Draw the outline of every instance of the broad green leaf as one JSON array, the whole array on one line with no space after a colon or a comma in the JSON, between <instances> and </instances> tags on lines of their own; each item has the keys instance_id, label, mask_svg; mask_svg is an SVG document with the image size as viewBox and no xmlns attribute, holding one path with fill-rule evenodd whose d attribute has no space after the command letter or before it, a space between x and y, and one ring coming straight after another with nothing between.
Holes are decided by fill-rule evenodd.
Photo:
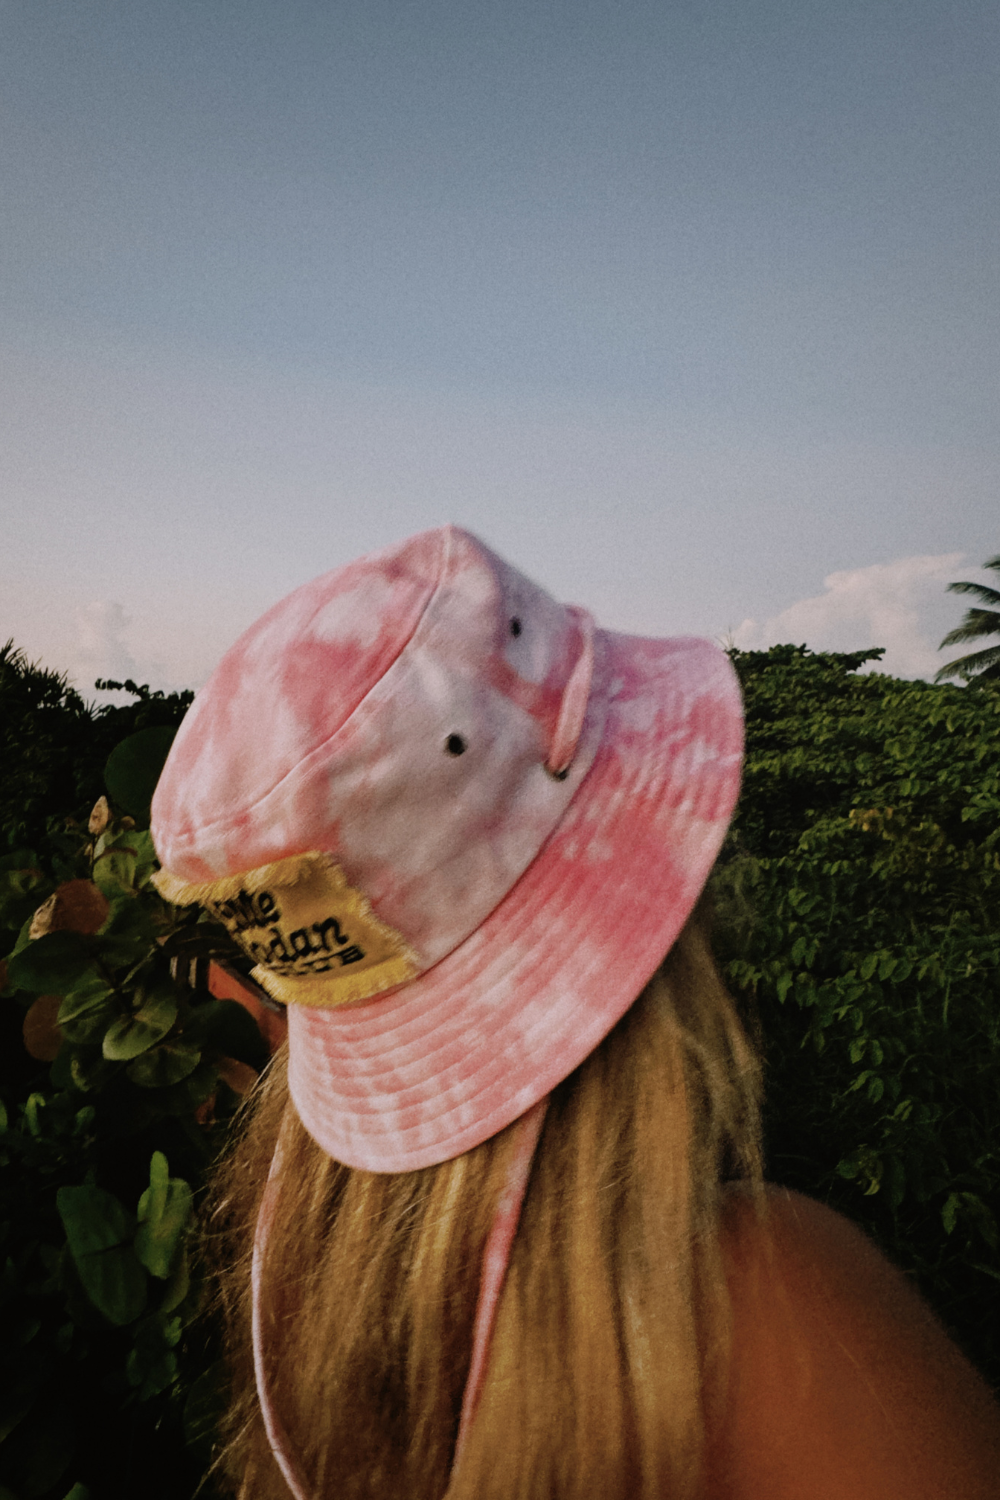
<instances>
[{"instance_id":1,"label":"broad green leaf","mask_svg":"<svg viewBox=\"0 0 1000 1500\"><path fill-rule=\"evenodd\" d=\"M128 1075L133 1082L144 1088L160 1088L177 1083L193 1072L201 1060L201 1052L179 1039L161 1043L135 1059L127 1069Z\"/></svg>"},{"instance_id":2,"label":"broad green leaf","mask_svg":"<svg viewBox=\"0 0 1000 1500\"><path fill-rule=\"evenodd\" d=\"M77 1086L73 1078L72 1067L75 1055L74 1045L67 1045L62 1047L50 1066L49 1073L49 1081L52 1087L58 1092L65 1092L73 1089Z\"/></svg>"},{"instance_id":3,"label":"broad green leaf","mask_svg":"<svg viewBox=\"0 0 1000 1500\"><path fill-rule=\"evenodd\" d=\"M126 1364L126 1374L130 1384L138 1389L139 1399L146 1400L160 1393L173 1384L177 1376L177 1361L173 1352L181 1336L181 1324L179 1319L165 1317L159 1312L142 1320L135 1331L134 1343Z\"/></svg>"},{"instance_id":4,"label":"broad green leaf","mask_svg":"<svg viewBox=\"0 0 1000 1500\"><path fill-rule=\"evenodd\" d=\"M46 1097L38 1092L32 1092L26 1101L24 1106L25 1118L30 1132L36 1139L40 1138L43 1132L43 1116L47 1103Z\"/></svg>"},{"instance_id":5,"label":"broad green leaf","mask_svg":"<svg viewBox=\"0 0 1000 1500\"><path fill-rule=\"evenodd\" d=\"M92 877L95 883L109 899L133 888L138 852L136 840L130 833L121 835L95 858Z\"/></svg>"},{"instance_id":6,"label":"broad green leaf","mask_svg":"<svg viewBox=\"0 0 1000 1500\"><path fill-rule=\"evenodd\" d=\"M126 1362L126 1376L132 1387L138 1387L139 1400L148 1400L168 1390L176 1381L178 1374L177 1358L172 1350L161 1350L151 1357L144 1351L132 1349Z\"/></svg>"},{"instance_id":7,"label":"broad green leaf","mask_svg":"<svg viewBox=\"0 0 1000 1500\"><path fill-rule=\"evenodd\" d=\"M997 1226L993 1214L979 1196L970 1192L962 1192L961 1197L963 1207L976 1224L990 1248L995 1251L998 1244Z\"/></svg>"},{"instance_id":8,"label":"broad green leaf","mask_svg":"<svg viewBox=\"0 0 1000 1500\"><path fill-rule=\"evenodd\" d=\"M94 1306L116 1326L124 1326L140 1315L146 1303L146 1278L132 1247L135 1230L135 1219L114 1195L95 1186L61 1187L56 1196L57 1206L81 1283Z\"/></svg>"},{"instance_id":9,"label":"broad green leaf","mask_svg":"<svg viewBox=\"0 0 1000 1500\"><path fill-rule=\"evenodd\" d=\"M133 892L118 891L111 899L111 914L100 935L100 953L105 962L113 968L127 967L132 969L150 951L162 932L162 925L158 924L156 911Z\"/></svg>"},{"instance_id":10,"label":"broad green leaf","mask_svg":"<svg viewBox=\"0 0 1000 1500\"><path fill-rule=\"evenodd\" d=\"M149 996L134 1014L121 1017L110 1026L103 1040L103 1055L107 1060L126 1061L139 1056L160 1041L171 1029L177 1018L177 1001L169 990L162 988Z\"/></svg>"},{"instance_id":11,"label":"broad green leaf","mask_svg":"<svg viewBox=\"0 0 1000 1500\"><path fill-rule=\"evenodd\" d=\"M158 1090L154 1097L157 1108L165 1113L178 1117L189 1116L216 1092L219 1076L216 1066L203 1059L193 1072L176 1084Z\"/></svg>"},{"instance_id":12,"label":"broad green leaf","mask_svg":"<svg viewBox=\"0 0 1000 1500\"><path fill-rule=\"evenodd\" d=\"M161 1313L167 1313L179 1308L187 1296L191 1285L190 1262L186 1246L182 1244L170 1276L164 1289L163 1297L159 1309Z\"/></svg>"},{"instance_id":13,"label":"broad green leaf","mask_svg":"<svg viewBox=\"0 0 1000 1500\"><path fill-rule=\"evenodd\" d=\"M82 979L91 961L93 944L79 934L67 931L56 931L32 940L19 952L15 952L8 961L9 982L16 987L34 993L64 994Z\"/></svg>"},{"instance_id":14,"label":"broad green leaf","mask_svg":"<svg viewBox=\"0 0 1000 1500\"><path fill-rule=\"evenodd\" d=\"M105 979L93 970L87 970L80 979L65 995L59 1008L59 1023L64 1024L103 1006L111 999L113 992Z\"/></svg>"},{"instance_id":15,"label":"broad green leaf","mask_svg":"<svg viewBox=\"0 0 1000 1500\"><path fill-rule=\"evenodd\" d=\"M158 866L158 861L151 834L149 830L135 830L134 834L136 846L136 862L133 877L133 883L136 889L140 889L147 885L151 875Z\"/></svg>"},{"instance_id":16,"label":"broad green leaf","mask_svg":"<svg viewBox=\"0 0 1000 1500\"><path fill-rule=\"evenodd\" d=\"M0 871L6 872L17 871L27 868L36 868L38 863L36 854L32 850L25 848L18 848L0 856Z\"/></svg>"},{"instance_id":17,"label":"broad green leaf","mask_svg":"<svg viewBox=\"0 0 1000 1500\"><path fill-rule=\"evenodd\" d=\"M113 1194L92 1184L73 1187L61 1187L57 1193L57 1206L78 1270L82 1258L129 1242L134 1235L136 1220Z\"/></svg>"},{"instance_id":18,"label":"broad green leaf","mask_svg":"<svg viewBox=\"0 0 1000 1500\"><path fill-rule=\"evenodd\" d=\"M166 1158L159 1152L154 1152L151 1160L149 1185L140 1198L138 1212L138 1229L135 1236L135 1252L142 1264L155 1276L165 1280L171 1275L182 1237L192 1212L193 1196L189 1185L181 1179L169 1178Z\"/></svg>"},{"instance_id":19,"label":"broad green leaf","mask_svg":"<svg viewBox=\"0 0 1000 1500\"><path fill-rule=\"evenodd\" d=\"M105 1060L100 1051L88 1045L71 1054L68 1048L63 1050L53 1065L53 1069L57 1068L64 1053L70 1053L70 1078L75 1087L85 1092L98 1090L114 1075L115 1068Z\"/></svg>"},{"instance_id":20,"label":"broad green leaf","mask_svg":"<svg viewBox=\"0 0 1000 1500\"><path fill-rule=\"evenodd\" d=\"M158 1219L166 1205L169 1188L169 1165L166 1157L161 1151L155 1151L150 1158L149 1186L144 1190L140 1200L138 1219L140 1223L149 1218Z\"/></svg>"},{"instance_id":21,"label":"broad green leaf","mask_svg":"<svg viewBox=\"0 0 1000 1500\"><path fill-rule=\"evenodd\" d=\"M130 829L110 836L104 835L96 843L93 876L94 881L110 900L121 899L123 892L133 894L147 883L157 862L150 832L146 830Z\"/></svg>"},{"instance_id":22,"label":"broad green leaf","mask_svg":"<svg viewBox=\"0 0 1000 1500\"><path fill-rule=\"evenodd\" d=\"M10 901L15 901L28 895L38 893L46 884L46 878L41 870L29 861L25 866L15 866L3 869L0 873L0 907L4 906ZM37 895L34 903L38 905Z\"/></svg>"},{"instance_id":23,"label":"broad green leaf","mask_svg":"<svg viewBox=\"0 0 1000 1500\"><path fill-rule=\"evenodd\" d=\"M58 1012L58 1024L70 1042L80 1043L99 1038L115 1013L114 993L103 978L94 971L90 969L63 999Z\"/></svg>"},{"instance_id":24,"label":"broad green leaf","mask_svg":"<svg viewBox=\"0 0 1000 1500\"><path fill-rule=\"evenodd\" d=\"M105 783L112 800L137 820L141 827L148 827L150 802L177 729L173 727L152 727L137 731L118 744L111 752L105 768Z\"/></svg>"}]
</instances>

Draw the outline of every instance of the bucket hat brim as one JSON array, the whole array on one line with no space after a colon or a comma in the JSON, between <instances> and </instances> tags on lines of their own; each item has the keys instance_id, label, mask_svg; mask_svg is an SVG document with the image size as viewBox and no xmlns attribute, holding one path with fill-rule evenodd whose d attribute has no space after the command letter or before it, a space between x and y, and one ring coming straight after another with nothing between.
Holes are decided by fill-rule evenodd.
<instances>
[{"instance_id":1,"label":"bucket hat brim","mask_svg":"<svg viewBox=\"0 0 1000 1500\"><path fill-rule=\"evenodd\" d=\"M337 1007L289 1006L289 1081L292 1098L305 1127L329 1155L349 1166L379 1172L408 1171L455 1157L505 1128L578 1067L618 1021L658 967L692 911L719 852L738 794L742 753L741 697L736 675L725 653L703 639L658 640L599 631L608 712L595 758L558 823L530 865L482 924L444 958L403 986L375 999Z\"/></svg>"}]
</instances>

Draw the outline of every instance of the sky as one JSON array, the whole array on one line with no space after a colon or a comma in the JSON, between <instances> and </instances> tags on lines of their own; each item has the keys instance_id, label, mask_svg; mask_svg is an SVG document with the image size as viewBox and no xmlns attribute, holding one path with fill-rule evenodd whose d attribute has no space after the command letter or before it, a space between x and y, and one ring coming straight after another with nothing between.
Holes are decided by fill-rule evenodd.
<instances>
[{"instance_id":1,"label":"sky","mask_svg":"<svg viewBox=\"0 0 1000 1500\"><path fill-rule=\"evenodd\" d=\"M937 646L968 604L945 589L1000 551L1000 17L994 0L476 0L0 0L0 633L93 696L94 678L131 676L162 689L201 686L226 648L264 609L297 585L364 552L449 520L466 526L560 598L588 606L605 626L651 634L699 633L754 648L789 639L822 650L885 646L884 668L905 676L931 675L948 657Z\"/></svg>"}]
</instances>

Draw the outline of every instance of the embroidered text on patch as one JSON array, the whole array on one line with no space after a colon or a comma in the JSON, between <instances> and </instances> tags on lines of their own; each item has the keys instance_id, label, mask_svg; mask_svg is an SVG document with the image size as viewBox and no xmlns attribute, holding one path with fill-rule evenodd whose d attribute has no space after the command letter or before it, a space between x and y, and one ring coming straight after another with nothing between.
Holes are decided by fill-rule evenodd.
<instances>
[{"instance_id":1,"label":"embroidered text on patch","mask_svg":"<svg viewBox=\"0 0 1000 1500\"><path fill-rule=\"evenodd\" d=\"M242 889L233 900L209 904L209 909L226 925L254 961L280 974L315 974L365 960L366 954L342 929L337 917L333 915L287 932L282 931L282 911L275 893L265 890L251 894Z\"/></svg>"},{"instance_id":2,"label":"embroidered text on patch","mask_svg":"<svg viewBox=\"0 0 1000 1500\"><path fill-rule=\"evenodd\" d=\"M326 856L312 852L199 887L185 887L163 871L158 878L169 900L196 900L225 925L255 965L253 976L280 1001L311 1005L337 1005L373 997L415 976L419 964L399 934L376 917L363 893L350 885L341 869Z\"/></svg>"}]
</instances>

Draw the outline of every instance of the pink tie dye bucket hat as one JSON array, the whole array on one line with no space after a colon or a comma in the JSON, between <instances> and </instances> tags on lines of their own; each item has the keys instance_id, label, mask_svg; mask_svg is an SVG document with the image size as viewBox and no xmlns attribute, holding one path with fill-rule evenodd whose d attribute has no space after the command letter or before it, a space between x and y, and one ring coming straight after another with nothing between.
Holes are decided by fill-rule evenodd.
<instances>
[{"instance_id":1,"label":"pink tie dye bucket hat","mask_svg":"<svg viewBox=\"0 0 1000 1500\"><path fill-rule=\"evenodd\" d=\"M270 610L228 651L181 726L153 800L152 832L163 868L157 882L168 900L203 903L224 922L255 963L254 977L288 1008L290 1093L303 1124L328 1154L351 1167L397 1172L432 1165L472 1148L523 1115L590 1054L648 981L690 914L718 852L738 793L742 747L742 702L726 655L706 640L648 639L598 630L585 610L559 604L462 529L447 526L382 550L304 585Z\"/></svg>"}]
</instances>

